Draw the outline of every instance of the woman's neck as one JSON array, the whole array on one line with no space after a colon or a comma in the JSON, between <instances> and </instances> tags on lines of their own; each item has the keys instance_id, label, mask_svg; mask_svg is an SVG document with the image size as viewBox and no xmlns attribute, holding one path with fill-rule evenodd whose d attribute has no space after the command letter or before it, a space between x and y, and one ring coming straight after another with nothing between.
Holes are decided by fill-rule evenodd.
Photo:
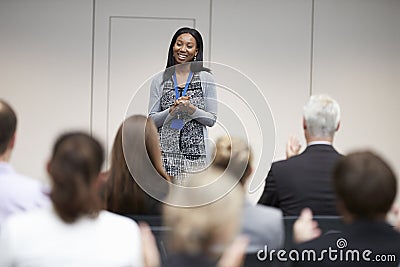
<instances>
[{"instance_id":1,"label":"woman's neck","mask_svg":"<svg viewBox=\"0 0 400 267\"><path fill-rule=\"evenodd\" d=\"M175 66L175 70L176 74L181 75L188 74L190 71L190 63L186 63L184 64L180 64Z\"/></svg>"}]
</instances>

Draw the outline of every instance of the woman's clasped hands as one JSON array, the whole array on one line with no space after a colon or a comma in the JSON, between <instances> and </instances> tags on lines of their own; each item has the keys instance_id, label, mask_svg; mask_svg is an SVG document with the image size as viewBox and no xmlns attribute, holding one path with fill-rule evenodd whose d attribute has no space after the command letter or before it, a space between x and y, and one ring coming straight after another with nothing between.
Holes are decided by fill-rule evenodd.
<instances>
[{"instance_id":1,"label":"woman's clasped hands","mask_svg":"<svg viewBox=\"0 0 400 267\"><path fill-rule=\"evenodd\" d=\"M190 102L190 96L182 96L178 98L170 108L169 114L170 112L171 116L175 116L179 114L184 113L193 114L196 109L196 107L192 104Z\"/></svg>"}]
</instances>

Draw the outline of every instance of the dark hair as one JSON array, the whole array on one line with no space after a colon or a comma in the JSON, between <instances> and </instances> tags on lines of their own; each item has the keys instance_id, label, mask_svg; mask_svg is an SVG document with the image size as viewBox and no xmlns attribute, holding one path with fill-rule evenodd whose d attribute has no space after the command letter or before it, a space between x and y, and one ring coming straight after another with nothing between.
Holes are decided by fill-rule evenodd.
<instances>
[{"instance_id":1,"label":"dark hair","mask_svg":"<svg viewBox=\"0 0 400 267\"><path fill-rule=\"evenodd\" d=\"M129 142L132 143L132 150L130 154L132 160L130 161L131 167L137 175L148 175L152 174L147 169L142 159L146 157L146 153L151 160L152 166L146 166L154 170L154 169L163 177L167 180L170 180L164 171L162 165L160 148L158 138L157 128L151 120L142 115L135 115L127 118L119 128L114 140L111 159L111 167L107 183L106 194L107 210L121 214L148 214L152 211L148 211L149 197L136 182L132 176L130 170L127 165L124 153L123 138L129 138Z\"/></svg>"},{"instance_id":2,"label":"dark hair","mask_svg":"<svg viewBox=\"0 0 400 267\"><path fill-rule=\"evenodd\" d=\"M67 223L72 223L78 219L81 215L88 215L93 218L96 217L101 209L101 202L97 189L94 185L98 178L104 158L104 153L101 144L94 138L84 133L78 132L64 134L59 137L54 146L48 170L52 180L53 184L50 196L56 211L63 221Z\"/></svg>"},{"instance_id":3,"label":"dark hair","mask_svg":"<svg viewBox=\"0 0 400 267\"><path fill-rule=\"evenodd\" d=\"M1 99L0 100L0 155L4 153L6 151L9 144L16 130L17 122L17 118L15 113L11 107L8 103Z\"/></svg>"},{"instance_id":4,"label":"dark hair","mask_svg":"<svg viewBox=\"0 0 400 267\"><path fill-rule=\"evenodd\" d=\"M177 30L173 36L169 47L168 54L167 63L166 68L163 75L163 81L170 79L174 71L174 67L173 67L176 63L173 54L173 48L175 44L178 37L182 34L188 33L192 35L196 41L196 45L198 52L196 56L196 61L191 62L191 70L194 72L205 71L210 72L210 69L203 66L203 40L201 34L195 29L187 27L184 27Z\"/></svg>"},{"instance_id":5,"label":"dark hair","mask_svg":"<svg viewBox=\"0 0 400 267\"><path fill-rule=\"evenodd\" d=\"M335 167L333 179L336 192L339 198L343 203L348 212L359 218L365 218L374 219L386 214L389 210L395 198L397 189L397 182L394 174L390 167L378 156L371 152L366 151L353 153L340 159Z\"/></svg>"}]
</instances>

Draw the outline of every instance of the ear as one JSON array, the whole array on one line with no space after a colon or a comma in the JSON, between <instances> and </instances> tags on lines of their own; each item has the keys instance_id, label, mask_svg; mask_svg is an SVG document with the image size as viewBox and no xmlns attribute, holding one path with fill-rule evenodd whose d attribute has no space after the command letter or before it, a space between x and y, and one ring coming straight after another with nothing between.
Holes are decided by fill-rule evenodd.
<instances>
[{"instance_id":1,"label":"ear","mask_svg":"<svg viewBox=\"0 0 400 267\"><path fill-rule=\"evenodd\" d=\"M46 164L46 170L48 174L50 174L51 162L51 160L48 160Z\"/></svg>"},{"instance_id":2,"label":"ear","mask_svg":"<svg viewBox=\"0 0 400 267\"><path fill-rule=\"evenodd\" d=\"M198 53L198 48L196 48L195 55L196 57Z\"/></svg>"},{"instance_id":3,"label":"ear","mask_svg":"<svg viewBox=\"0 0 400 267\"><path fill-rule=\"evenodd\" d=\"M94 187L97 189L95 190L100 190L106 184L109 177L109 171L104 171L106 172L100 172L94 182Z\"/></svg>"},{"instance_id":4,"label":"ear","mask_svg":"<svg viewBox=\"0 0 400 267\"><path fill-rule=\"evenodd\" d=\"M110 175L110 171L108 170L109 171L104 171L99 173L97 180L100 182L98 183L106 183L108 180Z\"/></svg>"},{"instance_id":5,"label":"ear","mask_svg":"<svg viewBox=\"0 0 400 267\"><path fill-rule=\"evenodd\" d=\"M11 149L13 149L15 145L16 135L16 134L15 132L10 140L9 145L8 143L8 148Z\"/></svg>"},{"instance_id":6,"label":"ear","mask_svg":"<svg viewBox=\"0 0 400 267\"><path fill-rule=\"evenodd\" d=\"M253 169L251 165L250 165L247 170L246 176L247 175L249 177L252 175L253 171Z\"/></svg>"},{"instance_id":7,"label":"ear","mask_svg":"<svg viewBox=\"0 0 400 267\"><path fill-rule=\"evenodd\" d=\"M335 131L338 131L340 127L341 122L339 120L337 127Z\"/></svg>"},{"instance_id":8,"label":"ear","mask_svg":"<svg viewBox=\"0 0 400 267\"><path fill-rule=\"evenodd\" d=\"M250 181L250 178L253 172L253 169L250 164L246 169L243 174L243 176L240 180L240 183L247 188L248 185Z\"/></svg>"}]
</instances>

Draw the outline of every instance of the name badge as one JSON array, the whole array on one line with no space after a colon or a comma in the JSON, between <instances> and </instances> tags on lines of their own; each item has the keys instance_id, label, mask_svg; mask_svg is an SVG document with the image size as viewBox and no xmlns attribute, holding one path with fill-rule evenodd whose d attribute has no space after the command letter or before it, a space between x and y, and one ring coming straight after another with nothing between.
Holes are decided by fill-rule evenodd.
<instances>
[{"instance_id":1,"label":"name badge","mask_svg":"<svg viewBox=\"0 0 400 267\"><path fill-rule=\"evenodd\" d=\"M171 128L175 129L180 130L184 127L184 121L181 119L173 119L171 122Z\"/></svg>"}]
</instances>

